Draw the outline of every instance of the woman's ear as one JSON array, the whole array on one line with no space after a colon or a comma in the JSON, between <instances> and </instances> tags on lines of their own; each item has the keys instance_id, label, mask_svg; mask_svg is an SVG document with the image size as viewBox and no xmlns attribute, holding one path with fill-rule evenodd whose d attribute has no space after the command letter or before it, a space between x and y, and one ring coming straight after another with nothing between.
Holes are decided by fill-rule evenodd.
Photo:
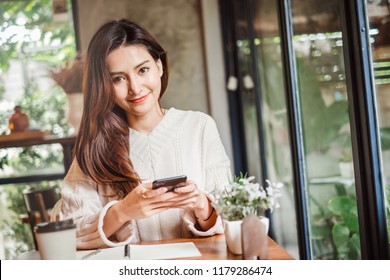
<instances>
[{"instance_id":1,"label":"woman's ear","mask_svg":"<svg viewBox=\"0 0 390 280\"><path fill-rule=\"evenodd\" d=\"M159 71L160 77L161 78L163 74L163 66L161 60L162 59L158 59L157 61L156 59L156 63Z\"/></svg>"}]
</instances>

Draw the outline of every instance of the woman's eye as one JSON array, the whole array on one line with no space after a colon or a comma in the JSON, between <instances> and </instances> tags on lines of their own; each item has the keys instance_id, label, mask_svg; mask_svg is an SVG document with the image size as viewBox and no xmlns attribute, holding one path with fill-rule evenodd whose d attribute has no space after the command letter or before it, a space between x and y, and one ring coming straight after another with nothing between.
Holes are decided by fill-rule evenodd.
<instances>
[{"instance_id":1,"label":"woman's eye","mask_svg":"<svg viewBox=\"0 0 390 280\"><path fill-rule=\"evenodd\" d=\"M143 74L147 73L149 69L149 67L143 67L140 69L140 73Z\"/></svg>"},{"instance_id":2,"label":"woman's eye","mask_svg":"<svg viewBox=\"0 0 390 280\"><path fill-rule=\"evenodd\" d=\"M117 76L112 78L114 83L118 83L126 80L125 79L123 76Z\"/></svg>"}]
</instances>

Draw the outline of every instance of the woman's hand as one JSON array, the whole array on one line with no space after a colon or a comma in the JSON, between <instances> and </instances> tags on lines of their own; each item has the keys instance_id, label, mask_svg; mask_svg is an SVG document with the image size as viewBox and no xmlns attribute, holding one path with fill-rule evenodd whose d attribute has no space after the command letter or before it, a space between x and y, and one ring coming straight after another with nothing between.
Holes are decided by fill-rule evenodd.
<instances>
[{"instance_id":1,"label":"woman's hand","mask_svg":"<svg viewBox=\"0 0 390 280\"><path fill-rule=\"evenodd\" d=\"M108 237L117 230L123 224L131 220L136 220L146 218L154 215L171 208L180 208L192 211L197 218L200 229L207 230L215 223L217 216L205 194L201 192L193 182L188 181L186 186L178 188L171 192L167 192L167 188L163 187L152 190L152 183L141 184L131 191L127 196L111 207L108 211L109 215L106 215L103 227L104 231Z\"/></svg>"},{"instance_id":2,"label":"woman's hand","mask_svg":"<svg viewBox=\"0 0 390 280\"><path fill-rule=\"evenodd\" d=\"M163 187L153 190L151 182L146 184L141 184L128 194L125 198L118 202L118 209L120 213L121 220L123 219L124 221L141 219L149 217L161 212L169 208L172 208L172 203L170 200L180 195L173 192L167 192L167 188Z\"/></svg>"},{"instance_id":3,"label":"woman's hand","mask_svg":"<svg viewBox=\"0 0 390 280\"><path fill-rule=\"evenodd\" d=\"M205 194L198 189L196 185L191 181L187 181L186 185L182 187L174 188L174 192L179 195L169 200L173 203L173 207L186 209L187 210L192 210L195 212L203 209L208 205L208 200Z\"/></svg>"},{"instance_id":4,"label":"woman's hand","mask_svg":"<svg viewBox=\"0 0 390 280\"><path fill-rule=\"evenodd\" d=\"M153 190L151 182L147 184L141 184L133 190L124 198L116 203L108 209L104 219L103 230L107 237L111 236L114 233L124 224L129 221L141 219L149 217L172 207L173 202L169 202L169 200L180 195L173 192L167 192L167 188L163 187L158 189Z\"/></svg>"},{"instance_id":5,"label":"woman's hand","mask_svg":"<svg viewBox=\"0 0 390 280\"><path fill-rule=\"evenodd\" d=\"M173 197L170 201L174 203L174 207L182 208L188 210L192 210L197 220L197 224L199 225L200 229L205 231L211 228L215 224L217 217L217 215L209 200L206 195L197 188L196 184L190 181L188 181L186 186L174 189L174 193L181 194L177 197Z\"/></svg>"}]
</instances>

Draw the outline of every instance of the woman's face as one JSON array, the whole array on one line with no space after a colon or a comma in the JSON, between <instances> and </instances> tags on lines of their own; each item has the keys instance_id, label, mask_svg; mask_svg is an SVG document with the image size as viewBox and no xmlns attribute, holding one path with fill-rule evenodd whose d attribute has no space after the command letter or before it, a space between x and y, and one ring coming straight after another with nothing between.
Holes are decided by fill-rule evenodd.
<instances>
[{"instance_id":1,"label":"woman's face","mask_svg":"<svg viewBox=\"0 0 390 280\"><path fill-rule=\"evenodd\" d=\"M108 67L113 83L115 91L115 101L117 105L124 109L129 118L143 116L150 112L160 112L160 107L158 101L160 95L161 85L161 77L163 73L163 68L160 60L155 61L144 46L138 45L132 46L124 46L117 49L110 53L107 58Z\"/></svg>"}]
</instances>

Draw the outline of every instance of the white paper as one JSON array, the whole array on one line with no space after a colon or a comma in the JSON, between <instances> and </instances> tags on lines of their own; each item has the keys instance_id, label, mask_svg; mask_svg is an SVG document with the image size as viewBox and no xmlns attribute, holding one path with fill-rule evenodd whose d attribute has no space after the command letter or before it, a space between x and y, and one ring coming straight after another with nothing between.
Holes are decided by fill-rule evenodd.
<instances>
[{"instance_id":1,"label":"white paper","mask_svg":"<svg viewBox=\"0 0 390 280\"><path fill-rule=\"evenodd\" d=\"M143 260L164 259L187 258L192 257L196 257L201 256L200 252L194 244L193 242L185 242L181 243L175 243L152 245L134 245L130 244L130 260ZM124 254L124 250L125 246L120 246L111 248L101 249L98 253L87 258L87 260L121 260L125 259ZM93 252L95 250L89 250L85 251L77 251L77 259L82 259L86 255Z\"/></svg>"}]
</instances>

